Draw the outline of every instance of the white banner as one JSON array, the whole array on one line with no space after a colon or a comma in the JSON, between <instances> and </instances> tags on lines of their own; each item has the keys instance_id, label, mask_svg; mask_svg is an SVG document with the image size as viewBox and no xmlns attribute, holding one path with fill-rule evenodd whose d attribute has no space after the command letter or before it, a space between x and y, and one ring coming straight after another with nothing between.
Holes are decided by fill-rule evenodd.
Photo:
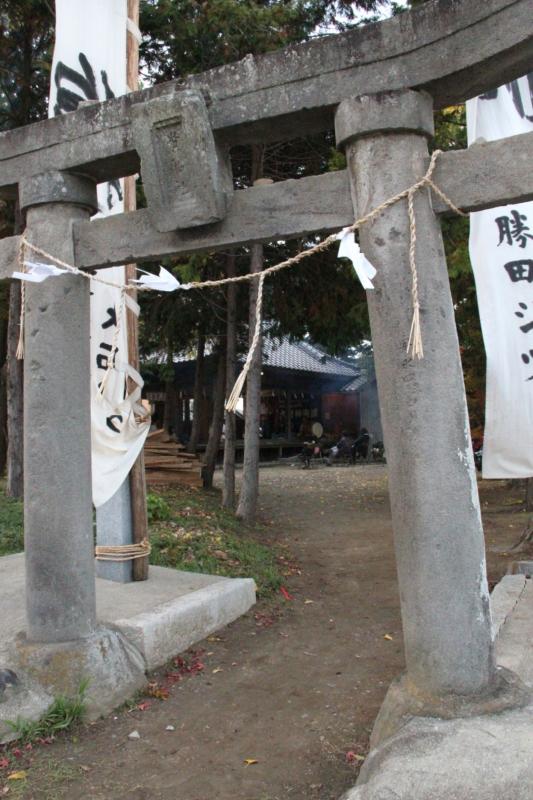
<instances>
[{"instance_id":1,"label":"white banner","mask_svg":"<svg viewBox=\"0 0 533 800\"><path fill-rule=\"evenodd\" d=\"M137 423L134 411L141 412L138 402L142 383L138 374L129 370L126 319L125 311L120 314L120 290L93 282L91 286L91 380L93 501L96 508L112 497L126 478L143 446L149 427L149 422ZM127 0L56 0L56 37L52 69L49 116L75 111L80 102L105 100L127 92L126 76ZM123 209L123 181L116 180L98 186L99 216L121 213ZM124 284L125 271L122 266L99 273L109 280ZM108 368L113 346L113 340L118 332L118 350L102 394L98 389ZM141 385L132 395L126 397L128 371Z\"/></svg>"},{"instance_id":2,"label":"white banner","mask_svg":"<svg viewBox=\"0 0 533 800\"><path fill-rule=\"evenodd\" d=\"M501 207L471 214L470 223L470 256L475 276L480 317L487 358L486 404L483 452L483 477L488 478L524 478L533 476L533 202ZM467 122L469 145L480 139L488 141L533 131L533 73L467 102Z\"/></svg>"}]
</instances>

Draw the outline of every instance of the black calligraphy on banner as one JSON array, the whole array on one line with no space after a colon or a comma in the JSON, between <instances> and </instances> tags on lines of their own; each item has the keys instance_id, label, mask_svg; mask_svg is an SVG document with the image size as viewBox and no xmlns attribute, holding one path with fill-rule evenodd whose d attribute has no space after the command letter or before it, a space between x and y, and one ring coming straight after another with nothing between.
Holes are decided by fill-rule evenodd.
<instances>
[{"instance_id":1,"label":"black calligraphy on banner","mask_svg":"<svg viewBox=\"0 0 533 800\"><path fill-rule=\"evenodd\" d=\"M120 414L112 414L106 418L106 423L108 428L113 432L120 433L120 429L114 424L114 420L118 420L121 424L123 421L123 416Z\"/></svg>"},{"instance_id":2,"label":"black calligraphy on banner","mask_svg":"<svg viewBox=\"0 0 533 800\"><path fill-rule=\"evenodd\" d=\"M511 281L515 283L522 281L533 283L533 259L522 259L508 262L504 264L504 268L507 272Z\"/></svg>"},{"instance_id":3,"label":"black calligraphy on banner","mask_svg":"<svg viewBox=\"0 0 533 800\"><path fill-rule=\"evenodd\" d=\"M498 228L499 236L498 246L504 243L510 246L516 243L522 249L526 248L529 240L533 240L533 234L530 233L527 216L521 213L517 209L512 209L508 215L503 215L494 219Z\"/></svg>"},{"instance_id":4,"label":"black calligraphy on banner","mask_svg":"<svg viewBox=\"0 0 533 800\"><path fill-rule=\"evenodd\" d=\"M88 100L97 101L107 100L116 97L110 86L106 70L100 70L100 77L104 92L99 92L97 82L94 71L84 52L80 52L78 56L81 72L59 61L56 65L53 78L56 88L56 101L54 105L54 115L58 115L76 110L81 102ZM113 193L115 193L118 201L122 203L123 197L122 189L119 179L107 182L107 205L110 212L114 207L115 203Z\"/></svg>"},{"instance_id":5,"label":"black calligraphy on banner","mask_svg":"<svg viewBox=\"0 0 533 800\"><path fill-rule=\"evenodd\" d=\"M526 302L518 302L518 310L513 313L520 321L525 320L519 327L520 331L529 338L525 339L524 350L521 354L521 359L524 365L528 366L533 363L533 337L527 336L533 333L533 302L530 309ZM533 381L533 374L526 378L526 381Z\"/></svg>"},{"instance_id":6,"label":"black calligraphy on banner","mask_svg":"<svg viewBox=\"0 0 533 800\"><path fill-rule=\"evenodd\" d=\"M526 113L520 90L520 86L518 80L505 84L505 89L510 93L517 112L522 119L526 119L533 123L533 115ZM496 88L496 89L491 90L480 96L480 100L493 100L497 98L500 89ZM531 103L533 106L533 72L530 72L526 77L531 99Z\"/></svg>"}]
</instances>

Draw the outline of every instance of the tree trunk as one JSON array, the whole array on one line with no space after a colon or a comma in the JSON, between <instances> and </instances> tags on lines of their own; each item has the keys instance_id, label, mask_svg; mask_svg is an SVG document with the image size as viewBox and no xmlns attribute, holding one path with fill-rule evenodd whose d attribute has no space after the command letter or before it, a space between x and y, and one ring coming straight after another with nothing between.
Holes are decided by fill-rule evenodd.
<instances>
[{"instance_id":1,"label":"tree trunk","mask_svg":"<svg viewBox=\"0 0 533 800\"><path fill-rule=\"evenodd\" d=\"M7 362L0 368L0 477L4 474L7 462Z\"/></svg>"},{"instance_id":2,"label":"tree trunk","mask_svg":"<svg viewBox=\"0 0 533 800\"><path fill-rule=\"evenodd\" d=\"M188 452L195 452L198 442L202 413L204 386L204 367L205 345L205 335L201 327L198 332L198 338L194 388L193 407L193 418L190 437L187 447Z\"/></svg>"},{"instance_id":3,"label":"tree trunk","mask_svg":"<svg viewBox=\"0 0 533 800\"><path fill-rule=\"evenodd\" d=\"M7 373L7 424L8 438L7 461L7 492L8 496L19 498L23 497L23 360L17 360L16 353L19 339L20 327L21 299L21 286L19 282L13 281L10 288L8 335Z\"/></svg>"},{"instance_id":4,"label":"tree trunk","mask_svg":"<svg viewBox=\"0 0 533 800\"><path fill-rule=\"evenodd\" d=\"M235 508L235 460L236 426L235 414L224 411L224 450L222 507L232 510ZM227 308L226 329L226 399L230 396L236 376L236 341L237 285L229 283L227 288L226 301ZM227 277L234 277L236 273L235 264L235 256L232 252L228 257L227 266Z\"/></svg>"},{"instance_id":5,"label":"tree trunk","mask_svg":"<svg viewBox=\"0 0 533 800\"><path fill-rule=\"evenodd\" d=\"M0 319L0 477L4 474L7 462L7 336L8 314ZM3 299L8 308L9 290L6 289Z\"/></svg>"},{"instance_id":6,"label":"tree trunk","mask_svg":"<svg viewBox=\"0 0 533 800\"><path fill-rule=\"evenodd\" d=\"M512 552L519 551L525 548L533 543L533 478L526 478L525 485L525 509L528 514L528 517L523 531L518 541L511 549Z\"/></svg>"},{"instance_id":7,"label":"tree trunk","mask_svg":"<svg viewBox=\"0 0 533 800\"><path fill-rule=\"evenodd\" d=\"M224 348L221 347L218 355L217 364L217 369L213 399L213 410L207 446L204 457L204 465L202 471L202 475L204 488L211 488L213 484L213 479L220 442L224 417L225 379L225 366L226 356Z\"/></svg>"},{"instance_id":8,"label":"tree trunk","mask_svg":"<svg viewBox=\"0 0 533 800\"><path fill-rule=\"evenodd\" d=\"M259 441L261 386L262 342L260 338L250 366L246 382L244 453L242 484L237 511L237 516L246 521L252 521L255 517L257 508L259 473ZM256 319L256 310L258 291L258 279L250 283L249 336L250 345L253 339ZM263 267L263 246L259 244L253 244L251 250L251 272L261 272Z\"/></svg>"},{"instance_id":9,"label":"tree trunk","mask_svg":"<svg viewBox=\"0 0 533 800\"><path fill-rule=\"evenodd\" d=\"M171 349L169 348L167 356L167 361L165 387L165 392L166 402L165 400L163 427L167 435L176 434L177 400L177 394L174 381L173 366L173 354Z\"/></svg>"}]
</instances>

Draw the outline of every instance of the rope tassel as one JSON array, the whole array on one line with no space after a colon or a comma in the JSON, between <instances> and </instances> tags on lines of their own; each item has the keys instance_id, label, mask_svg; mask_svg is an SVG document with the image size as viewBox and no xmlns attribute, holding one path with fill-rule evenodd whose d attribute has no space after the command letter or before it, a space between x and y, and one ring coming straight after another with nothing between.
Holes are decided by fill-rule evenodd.
<instances>
[{"instance_id":1,"label":"rope tassel","mask_svg":"<svg viewBox=\"0 0 533 800\"><path fill-rule=\"evenodd\" d=\"M263 290L265 273L261 272L259 275L254 334L244 366L235 383L232 391L225 407L229 413L234 413L236 409L243 387L261 336L262 318Z\"/></svg>"}]
</instances>

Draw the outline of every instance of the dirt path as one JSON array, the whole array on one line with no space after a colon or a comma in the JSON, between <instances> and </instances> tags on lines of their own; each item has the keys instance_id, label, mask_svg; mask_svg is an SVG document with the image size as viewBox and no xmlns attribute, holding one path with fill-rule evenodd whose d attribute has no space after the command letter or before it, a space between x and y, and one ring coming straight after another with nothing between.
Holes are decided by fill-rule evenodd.
<instances>
[{"instance_id":1,"label":"dirt path","mask_svg":"<svg viewBox=\"0 0 533 800\"><path fill-rule=\"evenodd\" d=\"M279 618L272 620L272 609L261 606L202 645L204 670L177 684L166 701L154 701L147 710L122 711L90 727L75 741L61 741L37 753L32 778L23 797L30 799L159 800L323 800L339 797L353 782L375 717L389 682L403 667L400 619L384 466L303 470L285 468L264 469L261 474L262 514L272 522L273 539L289 546L302 571L286 580L292 600L284 601ZM510 498L503 484L493 484L482 495L488 526L489 568L493 581L504 572L509 557L500 553L516 539L520 526L516 498ZM141 738L132 742L127 735L137 729ZM246 766L245 759L258 760Z\"/></svg>"}]
</instances>

